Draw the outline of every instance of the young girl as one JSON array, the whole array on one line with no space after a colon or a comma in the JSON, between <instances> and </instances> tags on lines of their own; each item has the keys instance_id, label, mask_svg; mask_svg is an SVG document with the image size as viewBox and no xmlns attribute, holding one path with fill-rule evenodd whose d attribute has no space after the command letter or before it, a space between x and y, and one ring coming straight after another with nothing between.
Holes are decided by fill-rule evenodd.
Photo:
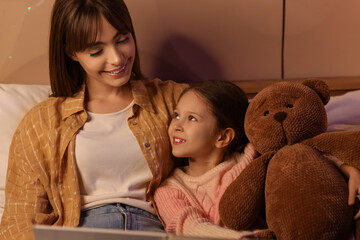
<instances>
[{"instance_id":1,"label":"young girl","mask_svg":"<svg viewBox=\"0 0 360 240\"><path fill-rule=\"evenodd\" d=\"M168 232L179 234L207 237L238 238L245 236L254 236L252 232L239 232L223 228L218 211L219 200L227 187L253 159L258 154L247 141L243 126L245 114L248 104L247 97L241 89L232 83L224 81L206 81L198 85L195 85L184 91L176 107L175 112L168 131L174 156L181 158L188 158L188 166L176 168L172 174L156 191L154 197L160 215Z\"/></svg>"},{"instance_id":2,"label":"young girl","mask_svg":"<svg viewBox=\"0 0 360 240\"><path fill-rule=\"evenodd\" d=\"M220 199L228 186L257 155L251 144L247 144L247 140L243 128L245 112L248 105L246 96L240 88L230 82L216 81L207 81L186 89L181 95L168 131L173 149L172 150L174 156L188 159L188 166L176 168L170 177L164 181L156 191L154 197L159 214L163 221L167 232L183 235L188 235L206 237L232 238L253 237L253 233L245 231L239 232L224 228L220 218L218 208ZM341 171L349 177L349 204L353 204L360 185L360 171L354 168L340 163L338 159L331 156L326 156L332 161L339 166Z\"/></svg>"},{"instance_id":3,"label":"young girl","mask_svg":"<svg viewBox=\"0 0 360 240\"><path fill-rule=\"evenodd\" d=\"M156 215L151 203L154 190L164 178L168 176L174 165L171 157L170 144L167 131L176 101L186 85L167 81L145 79L141 72L134 30L128 10L123 0L56 0L53 7L49 44L49 60L52 95L27 113L15 132L10 150L7 177L5 210L1 222L0 239L32 239L32 224L130 229L135 230L163 231L162 225Z\"/></svg>"}]
</instances>

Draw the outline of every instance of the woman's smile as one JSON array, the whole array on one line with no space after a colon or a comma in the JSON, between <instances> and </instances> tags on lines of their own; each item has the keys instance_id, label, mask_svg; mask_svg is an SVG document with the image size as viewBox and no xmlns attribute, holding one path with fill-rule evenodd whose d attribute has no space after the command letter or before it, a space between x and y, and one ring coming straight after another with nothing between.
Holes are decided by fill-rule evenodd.
<instances>
[{"instance_id":1,"label":"woman's smile","mask_svg":"<svg viewBox=\"0 0 360 240\"><path fill-rule=\"evenodd\" d=\"M126 73L127 67L128 65L126 64L116 69L109 71L102 71L105 73L111 76L112 77L117 78L121 77Z\"/></svg>"}]
</instances>

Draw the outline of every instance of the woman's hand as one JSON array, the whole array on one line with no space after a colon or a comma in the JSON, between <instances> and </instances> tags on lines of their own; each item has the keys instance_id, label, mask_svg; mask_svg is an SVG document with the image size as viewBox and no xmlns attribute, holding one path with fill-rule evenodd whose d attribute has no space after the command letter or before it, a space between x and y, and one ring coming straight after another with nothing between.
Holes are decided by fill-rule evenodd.
<instances>
[{"instance_id":1,"label":"woman's hand","mask_svg":"<svg viewBox=\"0 0 360 240\"><path fill-rule=\"evenodd\" d=\"M349 193L348 204L351 205L355 204L356 198L359 198L360 194L360 170L354 167L344 164L343 163L340 167L340 169L348 178L349 179L348 184ZM360 216L360 209L356 214L354 218L355 220L359 218Z\"/></svg>"},{"instance_id":2,"label":"woman's hand","mask_svg":"<svg viewBox=\"0 0 360 240\"><path fill-rule=\"evenodd\" d=\"M347 176L348 180L348 187L349 191L348 204L350 205L354 205L357 197L359 201L360 199L360 170L356 168L349 165L345 164L335 156L328 154L324 154L325 157L332 162L339 168L341 172ZM360 210L359 210L354 217L355 220L360 218Z\"/></svg>"}]
</instances>

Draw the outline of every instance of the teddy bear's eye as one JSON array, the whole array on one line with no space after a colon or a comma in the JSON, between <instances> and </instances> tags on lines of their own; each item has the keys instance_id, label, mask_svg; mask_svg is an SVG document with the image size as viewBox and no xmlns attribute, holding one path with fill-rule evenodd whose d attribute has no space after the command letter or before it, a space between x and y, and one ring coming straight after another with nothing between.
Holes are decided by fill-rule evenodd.
<instances>
[{"instance_id":1,"label":"teddy bear's eye","mask_svg":"<svg viewBox=\"0 0 360 240\"><path fill-rule=\"evenodd\" d=\"M292 104L288 104L287 103L286 108L293 108L293 105Z\"/></svg>"},{"instance_id":2,"label":"teddy bear's eye","mask_svg":"<svg viewBox=\"0 0 360 240\"><path fill-rule=\"evenodd\" d=\"M264 116L266 116L270 113L269 112L267 109L264 113Z\"/></svg>"}]
</instances>

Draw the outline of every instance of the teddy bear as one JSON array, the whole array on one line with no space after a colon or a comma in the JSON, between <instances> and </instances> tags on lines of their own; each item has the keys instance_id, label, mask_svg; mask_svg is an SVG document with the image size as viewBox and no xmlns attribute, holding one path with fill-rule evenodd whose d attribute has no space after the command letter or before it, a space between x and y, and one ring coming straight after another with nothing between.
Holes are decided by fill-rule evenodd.
<instances>
[{"instance_id":1,"label":"teddy bear","mask_svg":"<svg viewBox=\"0 0 360 240\"><path fill-rule=\"evenodd\" d=\"M245 118L244 124L246 135L260 155L252 161L227 189L221 199L219 206L220 216L226 227L237 230L254 229L262 216L266 221L265 229L256 231L259 237L271 239L349 239L355 230L358 239L360 226L358 220L355 227L354 213L358 211L356 205L348 206L348 190L347 179L333 162L328 160L330 155L345 163L360 169L360 131L327 132L327 117L325 106L330 98L330 90L326 83L317 79L310 79L302 82L285 81L273 84L260 91L250 102Z\"/></svg>"}]
</instances>

